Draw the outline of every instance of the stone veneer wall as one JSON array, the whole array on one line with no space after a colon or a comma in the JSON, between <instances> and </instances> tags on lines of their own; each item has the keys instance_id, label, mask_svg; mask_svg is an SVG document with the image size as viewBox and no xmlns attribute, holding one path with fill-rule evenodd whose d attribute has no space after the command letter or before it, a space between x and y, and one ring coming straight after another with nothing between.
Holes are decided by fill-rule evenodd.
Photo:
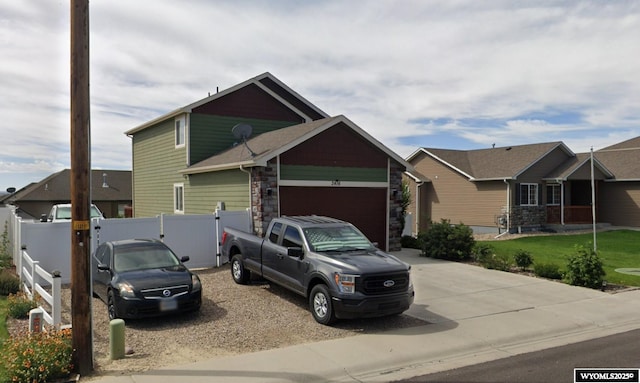
<instances>
[{"instance_id":1,"label":"stone veneer wall","mask_svg":"<svg viewBox=\"0 0 640 383\"><path fill-rule=\"evenodd\" d=\"M255 167L251 169L251 188L252 210L252 215L254 231L255 235L263 236L266 231L271 220L278 216L278 199L277 176L277 167L275 159L268 162L266 167Z\"/></svg>"},{"instance_id":2,"label":"stone veneer wall","mask_svg":"<svg viewBox=\"0 0 640 383\"><path fill-rule=\"evenodd\" d=\"M543 226L546 222L546 206L514 206L511 208L510 221L511 230L518 230L519 227Z\"/></svg>"},{"instance_id":3,"label":"stone veneer wall","mask_svg":"<svg viewBox=\"0 0 640 383\"><path fill-rule=\"evenodd\" d=\"M390 161L390 172L389 176L390 180L389 207L389 251L397 251L401 250L402 224L401 208L402 198L402 176L405 168L395 161Z\"/></svg>"}]
</instances>

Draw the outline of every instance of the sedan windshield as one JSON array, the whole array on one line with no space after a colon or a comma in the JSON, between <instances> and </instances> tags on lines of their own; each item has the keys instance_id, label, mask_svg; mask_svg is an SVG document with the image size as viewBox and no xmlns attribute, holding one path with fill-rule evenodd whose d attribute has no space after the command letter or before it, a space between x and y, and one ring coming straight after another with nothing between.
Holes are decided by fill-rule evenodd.
<instances>
[{"instance_id":1,"label":"sedan windshield","mask_svg":"<svg viewBox=\"0 0 640 383\"><path fill-rule=\"evenodd\" d=\"M321 252L340 251L367 250L371 249L372 245L364 235L352 226L339 226L337 227L317 227L307 228L303 230L306 238L312 251Z\"/></svg>"},{"instance_id":2,"label":"sedan windshield","mask_svg":"<svg viewBox=\"0 0 640 383\"><path fill-rule=\"evenodd\" d=\"M180 264L176 256L169 250L161 246L133 246L116 249L114 259L114 267L115 271L120 272L159 268L169 268L177 266Z\"/></svg>"}]
</instances>

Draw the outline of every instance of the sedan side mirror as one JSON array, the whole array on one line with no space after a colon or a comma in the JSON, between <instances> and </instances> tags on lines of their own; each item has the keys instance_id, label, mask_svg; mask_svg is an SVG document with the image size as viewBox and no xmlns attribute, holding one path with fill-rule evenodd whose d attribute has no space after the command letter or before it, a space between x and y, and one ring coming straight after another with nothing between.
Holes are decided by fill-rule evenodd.
<instances>
[{"instance_id":1,"label":"sedan side mirror","mask_svg":"<svg viewBox=\"0 0 640 383\"><path fill-rule=\"evenodd\" d=\"M189 261L190 259L190 257L188 256L184 256L179 260L184 263L185 262Z\"/></svg>"}]
</instances>

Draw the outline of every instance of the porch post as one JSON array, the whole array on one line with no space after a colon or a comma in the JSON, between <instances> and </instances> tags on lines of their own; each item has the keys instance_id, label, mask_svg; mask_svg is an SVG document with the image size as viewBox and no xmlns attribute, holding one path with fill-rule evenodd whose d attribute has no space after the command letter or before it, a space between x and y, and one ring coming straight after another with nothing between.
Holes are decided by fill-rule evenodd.
<instances>
[{"instance_id":1,"label":"porch post","mask_svg":"<svg viewBox=\"0 0 640 383\"><path fill-rule=\"evenodd\" d=\"M561 225L565 226L564 225L565 223L564 220L564 182L563 180L560 180L561 192Z\"/></svg>"}]
</instances>

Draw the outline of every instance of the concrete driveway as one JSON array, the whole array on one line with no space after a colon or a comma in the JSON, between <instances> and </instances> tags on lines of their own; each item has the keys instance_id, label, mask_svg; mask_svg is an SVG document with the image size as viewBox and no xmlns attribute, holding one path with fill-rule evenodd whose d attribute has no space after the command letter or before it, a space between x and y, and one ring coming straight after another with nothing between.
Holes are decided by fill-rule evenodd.
<instances>
[{"instance_id":1,"label":"concrete driveway","mask_svg":"<svg viewBox=\"0 0 640 383\"><path fill-rule=\"evenodd\" d=\"M210 360L181 366L173 366L132 376L104 377L99 382L174 382L387 382L445 370L618 333L640 328L640 289L612 294L532 277L484 269L479 267L418 257L416 250L404 250L394 254L413 265L412 276L417 298L406 314L425 320L426 325L376 334L362 335Z\"/></svg>"}]
</instances>

